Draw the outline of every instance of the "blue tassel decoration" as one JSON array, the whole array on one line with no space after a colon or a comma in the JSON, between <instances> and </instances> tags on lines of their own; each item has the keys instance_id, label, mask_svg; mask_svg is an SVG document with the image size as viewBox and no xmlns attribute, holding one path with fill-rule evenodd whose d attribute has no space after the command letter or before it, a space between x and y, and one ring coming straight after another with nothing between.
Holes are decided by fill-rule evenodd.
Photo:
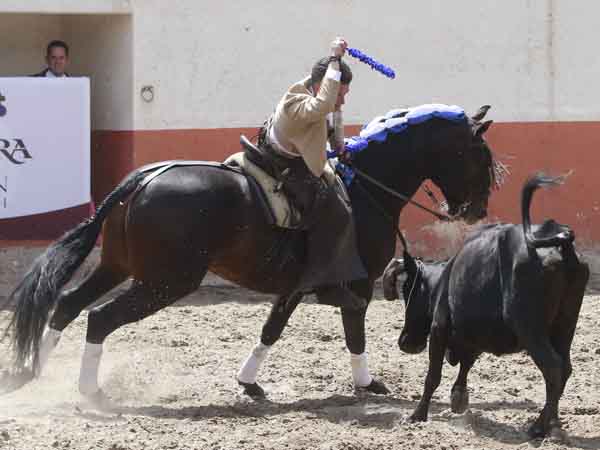
<instances>
[{"instance_id":1,"label":"blue tassel decoration","mask_svg":"<svg viewBox=\"0 0 600 450\"><path fill-rule=\"evenodd\" d=\"M347 51L351 56L358 59L362 62L369 65L373 69L392 79L396 78L394 70L380 63L367 55L363 53L359 50L354 48L348 48Z\"/></svg>"}]
</instances>

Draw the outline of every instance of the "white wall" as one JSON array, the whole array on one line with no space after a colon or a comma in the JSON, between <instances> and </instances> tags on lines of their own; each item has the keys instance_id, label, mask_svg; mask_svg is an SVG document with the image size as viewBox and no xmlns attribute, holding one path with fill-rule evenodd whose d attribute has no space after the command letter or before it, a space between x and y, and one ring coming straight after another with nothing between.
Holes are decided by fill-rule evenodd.
<instances>
[{"instance_id":1,"label":"white wall","mask_svg":"<svg viewBox=\"0 0 600 450\"><path fill-rule=\"evenodd\" d=\"M349 57L356 77L345 110L347 123L362 123L391 108L431 102L456 103L471 111L488 102L493 108L491 115L497 121L600 120L600 90L595 88L600 65L595 48L600 37L596 21L600 14L600 3L596 0L452 0L405 1L307 0L300 2L273 0L231 0L223 3L212 0L2 0L0 11L54 12L63 14L62 19L51 15L0 14L0 75L33 71L40 67L44 46L50 36L65 35L85 52L73 63L93 74L93 126L110 129L164 129L257 126L269 115L286 87L307 73L315 59L326 54L331 38L340 33L353 45L397 70L397 80L389 80ZM140 90L143 85L155 86L155 100L149 104L141 101ZM131 13L131 22L125 17L94 19L82 15Z\"/></svg>"},{"instance_id":2,"label":"white wall","mask_svg":"<svg viewBox=\"0 0 600 450\"><path fill-rule=\"evenodd\" d=\"M600 30L598 18L600 14L600 3L596 0L580 0L576 1L558 0L552 0L555 5L554 24L555 38L554 47L556 66L555 98L558 118L565 117L571 120L600 120L600 90L598 86L598 82L600 71L600 59L598 55L598 44L600 40Z\"/></svg>"},{"instance_id":3,"label":"white wall","mask_svg":"<svg viewBox=\"0 0 600 450\"><path fill-rule=\"evenodd\" d=\"M393 82L357 62L352 62L355 78L345 111L347 122L361 123L391 108L430 102L457 103L472 112L485 103L493 105L493 118L502 121L565 120L600 120L600 90L593 88L600 62L595 56L595 47L600 35L594 22L600 13L600 2L592 0L504 0L471 0L409 2L393 0L374 2L309 0L302 2L262 1L258 3L240 0L217 3L207 0L182 0L172 4L157 0L134 0L135 40L135 127L143 129L256 126L268 115L287 86L304 75L315 59L326 54L331 37L341 33L354 46L396 69L398 76ZM142 84L155 85L156 100L151 105L140 102L138 92Z\"/></svg>"}]
</instances>

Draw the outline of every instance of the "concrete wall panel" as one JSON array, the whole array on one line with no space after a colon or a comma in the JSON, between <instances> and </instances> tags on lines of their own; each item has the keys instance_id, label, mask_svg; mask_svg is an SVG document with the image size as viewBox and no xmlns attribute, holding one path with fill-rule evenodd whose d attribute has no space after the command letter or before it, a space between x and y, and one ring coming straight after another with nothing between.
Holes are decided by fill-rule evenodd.
<instances>
[{"instance_id":1,"label":"concrete wall panel","mask_svg":"<svg viewBox=\"0 0 600 450\"><path fill-rule=\"evenodd\" d=\"M600 4L589 1L573 5L566 0L450 2L435 1L411 3L388 1L373 4L366 2L288 2L262 1L261 7L238 0L216 5L208 1L183 1L168 6L157 0L150 0L134 4L135 33L136 93L144 83L156 86L155 103L145 104L137 97L135 128L140 129L241 127L258 125L271 111L285 88L308 72L313 61L326 53L330 39L336 34L346 35L350 43L396 69L399 77L392 82L370 71L367 66L352 61L356 76L346 109L347 121L359 124L391 108L433 102L456 103L472 111L486 102L493 105L496 119L502 121L578 120L600 116L598 102L586 102L584 84L595 76L595 63L585 65L583 55L592 53L598 33L592 23L595 11L600 13Z\"/></svg>"},{"instance_id":2,"label":"concrete wall panel","mask_svg":"<svg viewBox=\"0 0 600 450\"><path fill-rule=\"evenodd\" d=\"M64 37L73 47L73 56L71 62L72 73L91 77L92 130L133 130L133 61L132 52L133 48L132 21L131 16L125 15L66 15L62 19Z\"/></svg>"},{"instance_id":3,"label":"concrete wall panel","mask_svg":"<svg viewBox=\"0 0 600 450\"><path fill-rule=\"evenodd\" d=\"M1 14L2 10L0 8L0 76L18 76L29 75L39 72L46 66L45 61L46 46L50 40L64 38L62 28L61 17L56 15L24 14Z\"/></svg>"},{"instance_id":4,"label":"concrete wall panel","mask_svg":"<svg viewBox=\"0 0 600 450\"><path fill-rule=\"evenodd\" d=\"M3 0L0 4L0 12L15 13L32 13L55 14L126 14L131 12L131 0Z\"/></svg>"}]
</instances>

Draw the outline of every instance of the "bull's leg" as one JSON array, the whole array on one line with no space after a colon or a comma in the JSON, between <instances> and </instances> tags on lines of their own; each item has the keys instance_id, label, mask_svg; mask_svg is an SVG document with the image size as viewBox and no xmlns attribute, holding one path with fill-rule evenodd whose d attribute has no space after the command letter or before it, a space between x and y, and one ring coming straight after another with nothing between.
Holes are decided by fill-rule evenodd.
<instances>
[{"instance_id":1,"label":"bull's leg","mask_svg":"<svg viewBox=\"0 0 600 450\"><path fill-rule=\"evenodd\" d=\"M553 327L551 339L553 348L560 356L563 364L562 367L562 380L559 396L562 396L567 382L571 375L572 369L570 354L571 346L577 322L577 317L572 319L559 313L559 323ZM566 299L567 302L572 299Z\"/></svg>"},{"instance_id":2,"label":"bull's leg","mask_svg":"<svg viewBox=\"0 0 600 450\"><path fill-rule=\"evenodd\" d=\"M469 403L469 396L467 384L467 380L468 374L476 359L476 355L469 355L462 358L460 362L460 369L456 380L451 390L451 409L453 413L461 414L467 410Z\"/></svg>"},{"instance_id":3,"label":"bull's leg","mask_svg":"<svg viewBox=\"0 0 600 450\"><path fill-rule=\"evenodd\" d=\"M106 399L98 384L98 373L103 347L103 342L110 334L121 326L141 320L155 313L195 290L205 273L201 273L200 280L183 282L179 281L159 283L145 283L134 280L130 288L113 300L92 309L88 315L88 323L85 347L82 362L79 381L79 389L82 394L94 402L102 404Z\"/></svg>"},{"instance_id":4,"label":"bull's leg","mask_svg":"<svg viewBox=\"0 0 600 450\"><path fill-rule=\"evenodd\" d=\"M45 331L40 347L40 352L39 363L36 369L36 375L40 375L48 359L51 352L56 346L60 339L62 331L78 316L85 307L91 304L111 289L125 280L127 275L122 272L103 265L100 265L84 280L77 286L63 293L59 299L57 306L53 314Z\"/></svg>"},{"instance_id":5,"label":"bull's leg","mask_svg":"<svg viewBox=\"0 0 600 450\"><path fill-rule=\"evenodd\" d=\"M555 351L547 337L541 336L542 338L526 346L525 348L531 356L535 363L542 373L546 384L546 402L539 416L529 430L529 434L533 437L544 437L554 426L558 426L558 402L564 385L563 364L563 360L559 354Z\"/></svg>"},{"instance_id":6,"label":"bull's leg","mask_svg":"<svg viewBox=\"0 0 600 450\"><path fill-rule=\"evenodd\" d=\"M274 303L268 318L263 326L260 340L251 351L242 366L237 375L237 379L239 384L244 387L244 393L254 398L263 398L265 393L261 386L256 383L257 374L271 347L280 337L290 317L303 297L303 293L297 293L290 296L280 296Z\"/></svg>"},{"instance_id":7,"label":"bull's leg","mask_svg":"<svg viewBox=\"0 0 600 450\"><path fill-rule=\"evenodd\" d=\"M430 335L429 352L429 366L425 382L424 391L417 407L410 417L410 421L427 421L428 411L432 395L440 384L443 362L448 340L448 332L446 326L439 326L434 323L431 329Z\"/></svg>"},{"instance_id":8,"label":"bull's leg","mask_svg":"<svg viewBox=\"0 0 600 450\"><path fill-rule=\"evenodd\" d=\"M366 350L365 320L367 309L366 307L361 309L347 308L342 308L342 316L346 345L350 353L350 360L352 371L353 385L357 388L377 394L387 394L390 392L384 383L372 377L369 371ZM361 298L372 299L374 282L367 279L362 279L350 283L350 287L355 294Z\"/></svg>"},{"instance_id":9,"label":"bull's leg","mask_svg":"<svg viewBox=\"0 0 600 450\"><path fill-rule=\"evenodd\" d=\"M560 300L560 308L557 314L558 319L553 326L551 332L551 339L553 347L563 360L563 381L561 391L561 397L568 380L572 372L572 368L570 356L571 345L573 339L586 286L589 276L589 268L585 265L579 265L577 271L569 282L566 293Z\"/></svg>"}]
</instances>

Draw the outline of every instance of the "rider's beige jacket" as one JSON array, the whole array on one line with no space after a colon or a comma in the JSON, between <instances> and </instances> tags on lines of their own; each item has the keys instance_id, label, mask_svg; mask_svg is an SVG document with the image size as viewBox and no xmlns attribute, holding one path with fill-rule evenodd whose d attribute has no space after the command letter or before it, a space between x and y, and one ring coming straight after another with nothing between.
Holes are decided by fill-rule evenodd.
<instances>
[{"instance_id":1,"label":"rider's beige jacket","mask_svg":"<svg viewBox=\"0 0 600 450\"><path fill-rule=\"evenodd\" d=\"M281 99L274 114L272 124L279 143L288 151L301 155L312 173L318 177L322 175L326 162L327 128L326 114L334 112L340 86L340 82L331 77L325 76L321 82L319 92L314 97L310 90L310 76L291 86ZM337 70L338 64L333 62L329 67Z\"/></svg>"}]
</instances>

